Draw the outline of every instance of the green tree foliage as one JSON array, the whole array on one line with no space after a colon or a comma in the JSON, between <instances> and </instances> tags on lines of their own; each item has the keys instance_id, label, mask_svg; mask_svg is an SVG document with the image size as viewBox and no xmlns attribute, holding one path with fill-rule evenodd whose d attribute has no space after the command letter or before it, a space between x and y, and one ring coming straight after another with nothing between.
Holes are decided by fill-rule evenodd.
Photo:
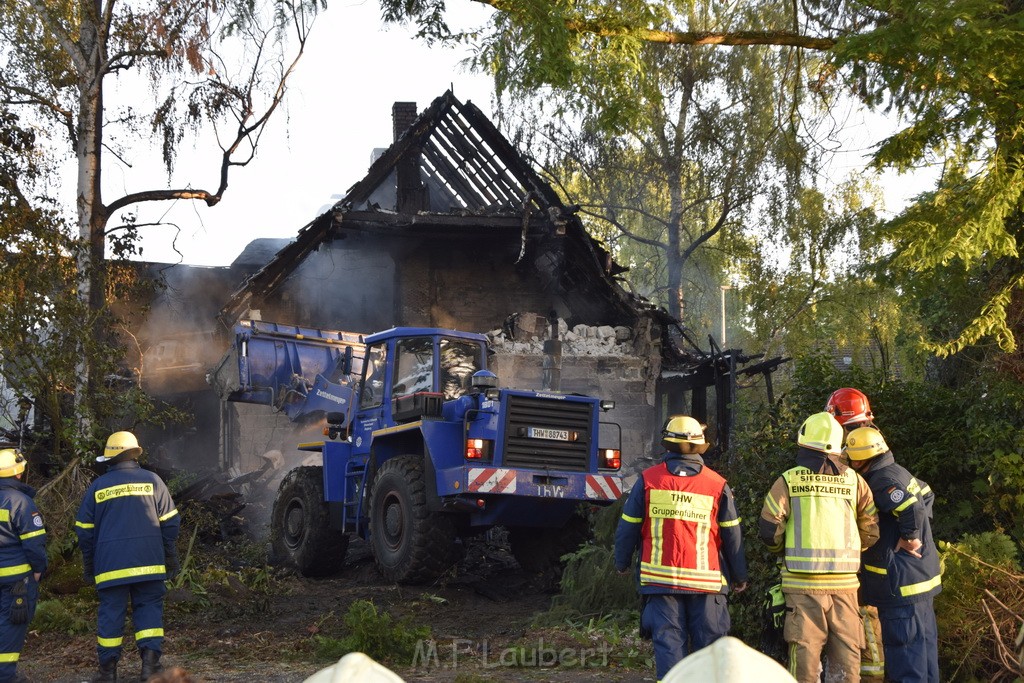
<instances>
[{"instance_id":1,"label":"green tree foliage","mask_svg":"<svg viewBox=\"0 0 1024 683\"><path fill-rule=\"evenodd\" d=\"M552 154L559 155L554 174L578 179L579 192L570 198L580 204L594 232L610 239L617 246L616 255L636 270L626 276L634 287L664 305L672 314L699 328L698 314L707 307L691 306L709 291L716 295L730 257L729 241L751 223L779 226L784 222L765 218L787 212L786 170L803 151L777 123L776 108L780 104L778 74L787 70L774 53L749 51L729 53L702 48L675 50L647 45L640 56L645 66L623 92L610 92L607 87L581 88L560 95L559 104L578 118L577 134L568 129L562 117L549 118L544 130ZM604 104L615 97L631 104L611 114ZM593 74L586 82L599 83L601 74ZM551 95L544 94L543 104L550 107Z\"/></svg>"},{"instance_id":2,"label":"green tree foliage","mask_svg":"<svg viewBox=\"0 0 1024 683\"><path fill-rule=\"evenodd\" d=\"M58 467L69 463L75 454L93 445L90 434L79 434L73 415L75 380L83 360L87 360L103 379L96 388L96 417L104 422L133 419L152 414L153 406L119 362L121 355L106 338L96 338L81 331L90 329L92 314L77 293L77 256L82 246L61 219L59 208L51 200L31 194L47 168L35 134L16 116L8 112L0 117L0 268L0 382L8 389L13 400L3 405L0 419L18 433L26 432L29 440L23 445L31 457ZM118 271L107 282L113 296L121 296L135 285L131 272ZM37 424L27 423L32 415Z\"/></svg>"},{"instance_id":3,"label":"green tree foliage","mask_svg":"<svg viewBox=\"0 0 1024 683\"><path fill-rule=\"evenodd\" d=\"M918 309L892 285L872 276L870 266L872 251L864 237L879 225L870 204L863 204L863 187L844 187L830 195L809 188L801 191L792 222L786 225L787 250L764 248L771 238L764 233L747 236L748 244L735 247L742 286L733 296L741 296L745 309L743 345L763 349L767 355L781 354L799 357L820 352L850 357L852 365L872 369L886 376L922 376L923 358L914 350L922 329L917 321Z\"/></svg>"},{"instance_id":4,"label":"green tree foliage","mask_svg":"<svg viewBox=\"0 0 1024 683\"><path fill-rule=\"evenodd\" d=\"M0 0L0 107L21 116L22 125L42 137L32 151L56 161L72 153L77 161L76 226L81 247L71 251L77 269L72 281L89 312L79 322L79 329L89 331L67 338L77 344L89 339L109 340L107 254L120 258L130 253L139 226L132 213L118 214L141 202L184 199L216 204L228 187L229 170L250 162L266 122L281 102L287 78L296 65L275 48L292 40L300 56L312 20L323 0L295 3L272 0L268 4L160 1L127 3L115 0L101 2ZM139 142L147 128L161 138L164 162L171 170L177 149L187 133L196 133L206 122L227 127L218 138L222 153L216 190L197 189L198 183L157 189L134 188L111 200L104 198L103 168L112 157L128 164L150 151ZM102 403L103 367L88 364L94 357L80 348L76 393L80 416L91 422ZM39 206L31 188L32 176L13 178L22 206ZM152 110L125 81L149 82L155 94ZM116 78L123 89L112 88ZM116 103L115 94L126 98Z\"/></svg>"},{"instance_id":5,"label":"green tree foliage","mask_svg":"<svg viewBox=\"0 0 1024 683\"><path fill-rule=\"evenodd\" d=\"M647 43L687 50L696 45L735 46L768 45L797 50L791 59L796 63L812 51L823 60L808 83L829 107L850 93L872 106L895 114L903 128L880 143L874 155L875 167L905 170L931 165L942 169L937 185L888 224L882 234L894 249L890 272L903 280L945 268L958 269L982 285L953 303L952 311L932 310L943 322L927 330L930 351L948 355L990 338L1005 352L1015 346L1008 311L1015 311L1013 297L1024 282L1019 256L1024 172L1021 106L1024 102L1024 67L1016 56L1024 39L1024 8L1019 1L978 0L950 3L934 0L897 1L884 6L852 0L819 0L798 5L773 2L744 3L718 13L712 23L704 22L708 4L682 0L626 0L612 4L598 1L486 0L496 11L489 27L479 33L478 63L487 65L495 75L499 90L519 84L532 89L547 86L562 90L578 85L594 61L611 92L646 66L640 56ZM381 0L390 17L418 20L422 34L444 35L443 16L426 10L445 7L443 0L422 0L411 5L397 0ZM613 117L643 104L609 96L605 103Z\"/></svg>"},{"instance_id":6,"label":"green tree foliage","mask_svg":"<svg viewBox=\"0 0 1024 683\"><path fill-rule=\"evenodd\" d=\"M920 196L916 202L887 226L885 235L896 247L892 267L912 273L927 273L946 266L954 281L975 280L974 318L958 329L936 329L936 340L929 348L941 354L954 353L985 338L994 339L1004 351L1014 350L1015 343L1006 314L1011 295L1024 281L1018 250L1024 224L1024 120L1019 113L1024 102L1024 65L1012 57L1024 40L1024 9L1019 2L968 1L951 4L939 2L897 2L873 18L870 30L850 35L836 48L837 63L848 67L861 95L872 105L893 107L903 115L908 125L882 143L873 157L876 165L905 170L924 164L941 165L942 171L934 190Z\"/></svg>"},{"instance_id":7,"label":"green tree foliage","mask_svg":"<svg viewBox=\"0 0 1024 683\"><path fill-rule=\"evenodd\" d=\"M788 54L770 50L720 51L704 47L676 47L639 41L622 43L582 36L579 43L551 61L559 60L560 78L553 74L533 48L562 38L534 34L535 25L498 13L491 40L482 41L476 65L494 72L505 115L524 124L531 149L545 151L554 177L568 179L562 184L571 202L579 204L593 232L609 240L619 261L629 265L628 283L695 328L710 328L702 298L717 294L730 258L729 241L749 224L784 226L778 216L791 212L793 193L806 151L795 140L794 125L785 114L802 68ZM713 27L732 10L720 5L676 7L665 8L665 19ZM570 8L555 3L555 12Z\"/></svg>"}]
</instances>

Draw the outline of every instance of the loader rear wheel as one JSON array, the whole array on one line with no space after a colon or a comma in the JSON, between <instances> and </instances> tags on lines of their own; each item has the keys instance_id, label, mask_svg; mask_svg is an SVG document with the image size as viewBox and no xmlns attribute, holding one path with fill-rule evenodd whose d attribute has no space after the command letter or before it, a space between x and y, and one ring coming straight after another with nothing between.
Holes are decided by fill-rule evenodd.
<instances>
[{"instance_id":1,"label":"loader rear wheel","mask_svg":"<svg viewBox=\"0 0 1024 683\"><path fill-rule=\"evenodd\" d=\"M404 455L387 460L379 469L373 483L370 505L370 542L378 569L386 580L410 584L427 583L436 579L455 564L459 558L454 521L449 515L428 510L426 499L426 487L422 457L417 455Z\"/></svg>"},{"instance_id":2,"label":"loader rear wheel","mask_svg":"<svg viewBox=\"0 0 1024 683\"><path fill-rule=\"evenodd\" d=\"M349 539L347 535L329 526L328 505L324 502L323 467L306 466L294 469L287 474L280 484L273 508L271 530L272 547L276 560L295 567L305 577L322 577L334 574L342 569Z\"/></svg>"},{"instance_id":3,"label":"loader rear wheel","mask_svg":"<svg viewBox=\"0 0 1024 683\"><path fill-rule=\"evenodd\" d=\"M511 552L522 568L529 572L546 572L553 571L559 574L563 564L560 557L576 550L592 537L589 520L579 513L574 513L561 528L509 527L509 542Z\"/></svg>"}]
</instances>

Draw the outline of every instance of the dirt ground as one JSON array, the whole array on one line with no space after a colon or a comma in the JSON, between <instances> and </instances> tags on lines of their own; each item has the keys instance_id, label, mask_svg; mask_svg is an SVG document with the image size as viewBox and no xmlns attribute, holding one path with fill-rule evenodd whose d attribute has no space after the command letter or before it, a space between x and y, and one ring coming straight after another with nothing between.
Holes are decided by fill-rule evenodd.
<instances>
[{"instance_id":1,"label":"dirt ground","mask_svg":"<svg viewBox=\"0 0 1024 683\"><path fill-rule=\"evenodd\" d=\"M552 596L551 583L522 571L508 552L485 544L469 548L455 575L433 586L400 586L383 583L364 544L353 543L343 572L329 579L307 579L287 573L274 584L267 606L246 610L248 602L267 599L250 593L240 584L235 595L227 595L224 609L184 610L167 606L163 664L182 667L197 681L233 683L299 683L331 661L317 660L312 643L316 633L338 637L344 615L354 601L368 599L397 619L406 618L412 626L428 626L433 640L423 642L419 662L392 662L388 665L407 681L471 683L477 681L654 681L654 670L626 659L617 649L637 646L597 639L581 642L565 628L536 628L530 625L535 615L549 608ZM18 669L36 683L76 683L89 680L96 667L94 634L79 636L30 632ZM137 680L140 662L126 635L126 653L120 664L119 680ZM168 603L183 598L169 593Z\"/></svg>"}]
</instances>

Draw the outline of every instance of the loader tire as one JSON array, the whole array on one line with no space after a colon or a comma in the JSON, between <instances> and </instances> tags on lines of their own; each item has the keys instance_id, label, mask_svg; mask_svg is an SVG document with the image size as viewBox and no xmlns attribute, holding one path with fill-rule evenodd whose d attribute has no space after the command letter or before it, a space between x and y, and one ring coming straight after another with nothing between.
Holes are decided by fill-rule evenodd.
<instances>
[{"instance_id":1,"label":"loader tire","mask_svg":"<svg viewBox=\"0 0 1024 683\"><path fill-rule=\"evenodd\" d=\"M296 568L304 577L320 577L333 575L342 569L349 541L347 534L330 527L328 509L324 499L323 468L316 466L304 466L291 470L280 483L272 512L271 535L272 549L276 560Z\"/></svg>"},{"instance_id":2,"label":"loader tire","mask_svg":"<svg viewBox=\"0 0 1024 683\"><path fill-rule=\"evenodd\" d=\"M564 564L561 557L576 550L592 537L589 519L575 512L561 528L509 527L509 543L512 554L523 569L528 572L545 572L554 571L559 575Z\"/></svg>"},{"instance_id":3,"label":"loader tire","mask_svg":"<svg viewBox=\"0 0 1024 683\"><path fill-rule=\"evenodd\" d=\"M370 543L378 569L386 580L406 584L419 584L432 582L457 563L459 556L454 521L448 514L428 511L426 500L426 487L422 457L417 455L404 455L387 460L379 469L374 480L370 504Z\"/></svg>"}]
</instances>

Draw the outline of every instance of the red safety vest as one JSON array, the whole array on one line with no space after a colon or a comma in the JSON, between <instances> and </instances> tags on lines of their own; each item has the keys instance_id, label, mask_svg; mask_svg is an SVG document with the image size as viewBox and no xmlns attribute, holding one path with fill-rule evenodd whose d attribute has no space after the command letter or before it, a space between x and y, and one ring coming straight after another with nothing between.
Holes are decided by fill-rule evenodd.
<instances>
[{"instance_id":1,"label":"red safety vest","mask_svg":"<svg viewBox=\"0 0 1024 683\"><path fill-rule=\"evenodd\" d=\"M698 475L686 477L675 475L662 463L644 471L642 477L645 489L646 514L643 521L640 566L640 585L654 585L712 593L720 592L725 582L719 563L719 529L718 520L719 502L727 480L705 466Z\"/></svg>"}]
</instances>

